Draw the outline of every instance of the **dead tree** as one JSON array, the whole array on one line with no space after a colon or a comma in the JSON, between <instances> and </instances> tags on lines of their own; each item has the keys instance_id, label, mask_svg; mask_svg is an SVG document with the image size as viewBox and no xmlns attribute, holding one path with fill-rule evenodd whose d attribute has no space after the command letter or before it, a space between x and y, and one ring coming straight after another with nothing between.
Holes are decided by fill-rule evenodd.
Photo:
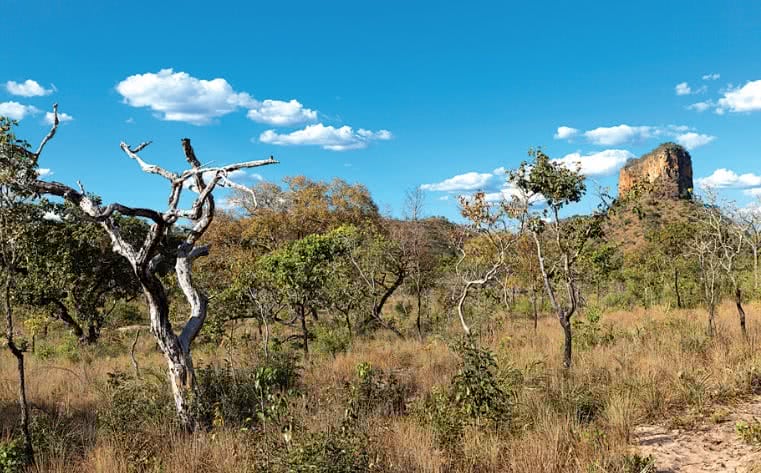
<instances>
[{"instance_id":1,"label":"dead tree","mask_svg":"<svg viewBox=\"0 0 761 473\"><path fill-rule=\"evenodd\" d=\"M122 142L120 147L127 157L135 161L144 172L160 176L167 180L170 188L167 209L162 212L153 209L130 207L117 202L105 206L87 194L80 182L78 190L58 182L35 180L33 190L39 195L49 195L61 197L77 206L90 218L100 223L111 239L114 251L125 258L130 264L139 283L148 306L150 318L150 330L165 358L179 422L184 429L191 431L197 427L189 406L190 395L195 388L195 375L190 348L206 320L208 297L193 283L192 270L193 261L210 253L208 246L196 244L212 223L215 210L213 192L218 186L247 191L244 187L230 181L226 176L234 171L278 163L273 158L244 162L218 167L203 166L196 156L189 138L184 138L181 143L189 169L176 173L146 162L138 154L151 143L146 142L134 147ZM186 238L176 248L175 271L179 285L190 306L190 314L180 333L176 333L170 321L170 304L165 287L156 273L163 256L160 243L181 218L191 222ZM119 227L117 215L142 218L151 225L143 242L138 247L126 240ZM181 194L186 187L197 194L189 208L183 209L179 207ZM57 113L56 120L46 142L56 133Z\"/></svg>"},{"instance_id":2,"label":"dead tree","mask_svg":"<svg viewBox=\"0 0 761 473\"><path fill-rule=\"evenodd\" d=\"M705 265L711 263L705 261L705 257L715 257L719 268L731 285L739 320L742 336L747 339L746 314L742 304L743 296L739 276L738 262L745 246L750 225L742 220L742 215L732 204L724 205L724 212L717 202L717 197L709 190L702 211L702 220L704 239L707 245L703 245L704 252L709 250L715 252L715 255L698 255L701 265L701 269L710 269Z\"/></svg>"}]
</instances>

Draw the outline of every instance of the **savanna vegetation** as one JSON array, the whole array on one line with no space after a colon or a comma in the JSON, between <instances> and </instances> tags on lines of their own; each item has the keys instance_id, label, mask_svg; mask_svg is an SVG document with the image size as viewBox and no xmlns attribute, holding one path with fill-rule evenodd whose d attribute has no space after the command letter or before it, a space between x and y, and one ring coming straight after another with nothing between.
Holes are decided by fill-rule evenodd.
<instances>
[{"instance_id":1,"label":"savanna vegetation","mask_svg":"<svg viewBox=\"0 0 761 473\"><path fill-rule=\"evenodd\" d=\"M613 201L602 190L596 210L575 215L578 203L589 191L581 172L556 163L540 149L530 149L527 161L504 175L515 193L497 200L483 193L460 197L461 221L427 215L423 192L410 190L400 219L381 214L366 187L336 179L327 183L297 176L244 188L228 179L234 170L277 164L272 158L212 168L202 166L188 139L181 141L187 170L171 172L144 161L146 145L120 147L143 170L168 181L168 207L158 210L102 202L98 196L38 177L38 165L57 130L57 123L35 151L14 135L14 122L0 120L0 279L4 325L0 371L0 472L42 471L59 472L638 472L654 472L653 459L639 454L633 444L634 427L650 421L685 427L717 415L721 407L761 393L758 250L761 215L722 202L714 195L663 203L642 187ZM234 193L235 211L219 210L213 198L221 186ZM752 441L759 436L749 424L740 433Z\"/></svg>"}]
</instances>

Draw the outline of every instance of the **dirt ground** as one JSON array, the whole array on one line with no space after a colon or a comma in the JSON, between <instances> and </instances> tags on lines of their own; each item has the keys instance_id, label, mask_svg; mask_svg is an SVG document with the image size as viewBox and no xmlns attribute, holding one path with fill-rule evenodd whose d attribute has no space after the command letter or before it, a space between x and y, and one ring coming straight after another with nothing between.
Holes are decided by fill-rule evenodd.
<instances>
[{"instance_id":1,"label":"dirt ground","mask_svg":"<svg viewBox=\"0 0 761 473\"><path fill-rule=\"evenodd\" d=\"M726 414L716 421L707 421L692 430L671 429L657 425L638 426L635 433L640 453L646 455L654 455L656 462L657 472L682 472L691 473L740 472L761 471L761 447L749 445L738 436L735 426L738 421L750 422L756 419L761 420L761 397L726 409Z\"/></svg>"}]
</instances>

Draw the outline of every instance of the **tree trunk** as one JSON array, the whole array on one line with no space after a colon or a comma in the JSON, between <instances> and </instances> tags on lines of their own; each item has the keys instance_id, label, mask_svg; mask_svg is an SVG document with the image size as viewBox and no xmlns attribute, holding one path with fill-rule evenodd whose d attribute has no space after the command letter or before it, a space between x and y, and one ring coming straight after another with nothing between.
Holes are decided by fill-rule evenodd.
<instances>
[{"instance_id":1,"label":"tree trunk","mask_svg":"<svg viewBox=\"0 0 761 473\"><path fill-rule=\"evenodd\" d=\"M471 284L467 282L458 300L457 309L462 328L465 334L468 336L471 334L471 330L465 321L463 306L468 294Z\"/></svg>"},{"instance_id":2,"label":"tree trunk","mask_svg":"<svg viewBox=\"0 0 761 473\"><path fill-rule=\"evenodd\" d=\"M298 308L300 320L301 320L301 324L303 339L303 348L306 357L309 353L308 341L309 335L306 323L306 319L305 310L301 304Z\"/></svg>"},{"instance_id":3,"label":"tree trunk","mask_svg":"<svg viewBox=\"0 0 761 473\"><path fill-rule=\"evenodd\" d=\"M172 329L169 317L169 305L167 297L161 282L152 274L142 275L137 271L149 309L151 324L151 332L154 336L167 364L169 380L173 395L177 416L181 427L185 430L191 432L196 430L197 422L190 410L190 398L195 389L195 374L189 350L184 348L179 339Z\"/></svg>"},{"instance_id":4,"label":"tree trunk","mask_svg":"<svg viewBox=\"0 0 761 473\"><path fill-rule=\"evenodd\" d=\"M532 298L533 318L534 332L536 332L538 328L538 318L537 299L536 288L532 284L531 290L532 294Z\"/></svg>"},{"instance_id":5,"label":"tree trunk","mask_svg":"<svg viewBox=\"0 0 761 473\"><path fill-rule=\"evenodd\" d=\"M752 246L753 250L754 268L754 289L757 291L759 288L759 249L754 243Z\"/></svg>"},{"instance_id":6,"label":"tree trunk","mask_svg":"<svg viewBox=\"0 0 761 473\"><path fill-rule=\"evenodd\" d=\"M78 340L82 340L84 336L84 332L80 325L72 318L66 306L60 300L55 300L51 302L56 306L57 312L51 316L61 321L72 330L74 335Z\"/></svg>"},{"instance_id":7,"label":"tree trunk","mask_svg":"<svg viewBox=\"0 0 761 473\"><path fill-rule=\"evenodd\" d=\"M94 345L100 337L100 323L93 319L89 319L88 326L87 334L80 337L80 343L90 345Z\"/></svg>"},{"instance_id":8,"label":"tree trunk","mask_svg":"<svg viewBox=\"0 0 761 473\"><path fill-rule=\"evenodd\" d=\"M674 267L674 282L675 294L677 302L677 308L679 309L683 308L683 305L681 297L679 281L679 273L678 268Z\"/></svg>"},{"instance_id":9,"label":"tree trunk","mask_svg":"<svg viewBox=\"0 0 761 473\"><path fill-rule=\"evenodd\" d=\"M709 303L709 317L708 324L707 333L709 337L713 337L716 333L715 318L715 303Z\"/></svg>"},{"instance_id":10,"label":"tree trunk","mask_svg":"<svg viewBox=\"0 0 761 473\"><path fill-rule=\"evenodd\" d=\"M563 362L564 368L569 369L572 367L572 327L571 320L567 316L563 315L561 319L561 325L563 329L564 335L564 360Z\"/></svg>"},{"instance_id":11,"label":"tree trunk","mask_svg":"<svg viewBox=\"0 0 761 473\"><path fill-rule=\"evenodd\" d=\"M24 356L23 350L16 345L14 339L13 316L11 298L11 276L9 275L6 279L4 290L4 297L6 321L6 339L7 345L12 354L17 359L17 370L19 382L18 397L21 421L21 428L23 439L23 444L25 459L28 463L34 463L34 451L29 426L30 419L26 391Z\"/></svg>"},{"instance_id":12,"label":"tree trunk","mask_svg":"<svg viewBox=\"0 0 761 473\"><path fill-rule=\"evenodd\" d=\"M421 341L423 340L422 328L421 324L422 306L422 296L419 287L416 291L417 301L417 314L416 325L418 336Z\"/></svg>"},{"instance_id":13,"label":"tree trunk","mask_svg":"<svg viewBox=\"0 0 761 473\"><path fill-rule=\"evenodd\" d=\"M744 309L742 305L742 291L738 285L735 289L735 301L737 309L740 322L741 333L746 340L748 338L746 326L746 315Z\"/></svg>"}]
</instances>

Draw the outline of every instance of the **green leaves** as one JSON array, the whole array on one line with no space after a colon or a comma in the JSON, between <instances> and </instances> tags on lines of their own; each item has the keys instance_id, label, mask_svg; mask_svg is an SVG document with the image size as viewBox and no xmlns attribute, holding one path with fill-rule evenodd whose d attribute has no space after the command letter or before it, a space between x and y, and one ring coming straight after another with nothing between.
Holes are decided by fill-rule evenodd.
<instances>
[{"instance_id":1,"label":"green leaves","mask_svg":"<svg viewBox=\"0 0 761 473\"><path fill-rule=\"evenodd\" d=\"M524 161L517 170L508 173L509 181L530 197L543 196L550 208L558 210L568 204L579 202L586 192L585 177L581 174L579 169L572 170L560 163L553 161L538 148L531 148L528 155L534 159L532 165Z\"/></svg>"},{"instance_id":2,"label":"green leaves","mask_svg":"<svg viewBox=\"0 0 761 473\"><path fill-rule=\"evenodd\" d=\"M282 248L264 256L257 261L256 265L258 273L265 282L274 289L285 292L292 303L305 304L319 296L319 292L326 286L326 282L331 274L331 263L337 258L349 251L349 242L356 237L357 231L355 227L349 226L342 226L325 234L313 234L288 244Z\"/></svg>"}]
</instances>

